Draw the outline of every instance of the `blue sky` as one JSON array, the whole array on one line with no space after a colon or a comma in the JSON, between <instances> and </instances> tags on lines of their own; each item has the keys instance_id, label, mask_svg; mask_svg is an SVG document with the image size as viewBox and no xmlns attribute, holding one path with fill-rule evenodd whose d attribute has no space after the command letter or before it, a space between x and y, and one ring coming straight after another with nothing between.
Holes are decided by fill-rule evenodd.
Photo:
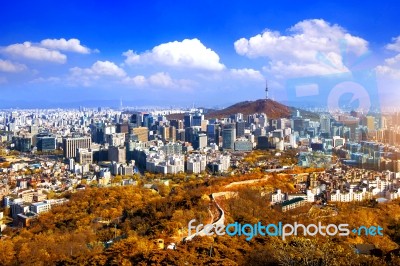
<instances>
[{"instance_id":1,"label":"blue sky","mask_svg":"<svg viewBox=\"0 0 400 266\"><path fill-rule=\"evenodd\" d=\"M147 105L188 106L193 104L210 107L223 106L237 102L262 98L266 78L270 88L270 97L280 101L329 103L329 91L348 92L352 89L335 88L335 84L344 82L350 73L350 82L361 85L367 93L359 93L360 102L367 102L360 98L380 99L380 104L396 106L400 97L398 86L400 82L400 31L397 20L399 9L395 1L375 1L359 3L316 1L121 1L117 4L104 1L66 1L57 4L53 1L2 1L0 11L0 107L42 107L89 105L117 105L121 97L126 105L137 106ZM355 73L376 72L376 77L367 77ZM303 91L299 94L290 85L298 83ZM319 84L299 84L305 80ZM353 67L354 62L361 57L360 63Z\"/></svg>"}]
</instances>

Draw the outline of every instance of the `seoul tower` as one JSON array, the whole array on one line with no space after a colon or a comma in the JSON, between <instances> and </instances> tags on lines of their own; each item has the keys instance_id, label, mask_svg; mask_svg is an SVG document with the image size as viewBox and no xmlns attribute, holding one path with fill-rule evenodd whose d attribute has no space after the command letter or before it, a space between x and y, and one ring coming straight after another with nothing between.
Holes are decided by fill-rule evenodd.
<instances>
[{"instance_id":1,"label":"seoul tower","mask_svg":"<svg viewBox=\"0 0 400 266\"><path fill-rule=\"evenodd\" d=\"M268 84L266 79L266 85L265 90L266 96L266 100L268 100Z\"/></svg>"}]
</instances>

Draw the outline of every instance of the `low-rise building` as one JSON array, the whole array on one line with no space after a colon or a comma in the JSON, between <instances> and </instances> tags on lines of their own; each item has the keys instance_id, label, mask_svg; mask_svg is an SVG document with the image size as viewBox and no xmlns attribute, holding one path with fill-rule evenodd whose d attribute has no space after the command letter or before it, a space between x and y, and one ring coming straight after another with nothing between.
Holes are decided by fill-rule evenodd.
<instances>
[{"instance_id":1,"label":"low-rise building","mask_svg":"<svg viewBox=\"0 0 400 266\"><path fill-rule=\"evenodd\" d=\"M35 213L38 214L45 212L48 212L51 208L51 204L45 201L44 202L40 202L34 203L31 205L30 210Z\"/></svg>"},{"instance_id":2,"label":"low-rise building","mask_svg":"<svg viewBox=\"0 0 400 266\"><path fill-rule=\"evenodd\" d=\"M365 187L364 189L355 191L351 188L347 191L336 190L336 193L332 193L330 196L330 200L332 201L345 202L357 201L361 201L368 198L369 197L369 193L367 191Z\"/></svg>"},{"instance_id":3,"label":"low-rise building","mask_svg":"<svg viewBox=\"0 0 400 266\"><path fill-rule=\"evenodd\" d=\"M274 207L283 212L300 207L306 204L306 200L303 198L299 197L288 200L286 200L275 205L276 206Z\"/></svg>"}]
</instances>

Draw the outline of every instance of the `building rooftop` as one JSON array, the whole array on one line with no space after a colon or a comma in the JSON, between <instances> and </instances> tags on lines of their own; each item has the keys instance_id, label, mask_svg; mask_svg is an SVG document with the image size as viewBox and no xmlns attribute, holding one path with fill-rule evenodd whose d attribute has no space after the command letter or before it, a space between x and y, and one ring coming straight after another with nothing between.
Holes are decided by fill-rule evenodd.
<instances>
[{"instance_id":1,"label":"building rooftop","mask_svg":"<svg viewBox=\"0 0 400 266\"><path fill-rule=\"evenodd\" d=\"M287 205L293 204L299 202L301 202L305 200L304 198L293 198L295 199L287 200L281 203L282 207L289 206Z\"/></svg>"}]
</instances>

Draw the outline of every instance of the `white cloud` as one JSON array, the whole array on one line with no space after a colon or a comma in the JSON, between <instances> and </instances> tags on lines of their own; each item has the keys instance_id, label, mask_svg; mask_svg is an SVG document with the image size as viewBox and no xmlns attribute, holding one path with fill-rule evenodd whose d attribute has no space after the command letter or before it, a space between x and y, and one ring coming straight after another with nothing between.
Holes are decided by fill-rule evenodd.
<instances>
[{"instance_id":1,"label":"white cloud","mask_svg":"<svg viewBox=\"0 0 400 266\"><path fill-rule=\"evenodd\" d=\"M4 60L0 59L0 71L5 72L20 72L26 69L26 66L22 64L16 63L10 62L12 61Z\"/></svg>"},{"instance_id":2,"label":"white cloud","mask_svg":"<svg viewBox=\"0 0 400 266\"><path fill-rule=\"evenodd\" d=\"M126 56L125 63L129 65L131 65L135 64L140 63L141 58L142 57L131 50L128 50L121 55Z\"/></svg>"},{"instance_id":3,"label":"white cloud","mask_svg":"<svg viewBox=\"0 0 400 266\"><path fill-rule=\"evenodd\" d=\"M46 78L41 77L34 79L29 82L32 83L59 83L61 80L61 78L57 77L48 77Z\"/></svg>"},{"instance_id":4,"label":"white cloud","mask_svg":"<svg viewBox=\"0 0 400 266\"><path fill-rule=\"evenodd\" d=\"M149 77L149 83L156 86L170 88L174 87L175 85L171 77L167 74L163 72L159 72Z\"/></svg>"},{"instance_id":5,"label":"white cloud","mask_svg":"<svg viewBox=\"0 0 400 266\"><path fill-rule=\"evenodd\" d=\"M399 92L400 84L400 36L396 38L393 38L393 42L384 46L388 50L398 52L393 56L385 59L383 63L375 68L377 75L377 79L378 87L380 91L380 95L381 105L383 109L387 106L397 106L400 99L400 90Z\"/></svg>"},{"instance_id":6,"label":"white cloud","mask_svg":"<svg viewBox=\"0 0 400 266\"><path fill-rule=\"evenodd\" d=\"M269 59L269 65L264 68L268 73L275 75L279 75L283 77L304 76L326 74L349 71L343 61L342 52L344 47L346 53L351 53L355 55L360 55L368 51L368 42L362 38L351 35L344 29L338 25L332 25L321 19L314 19L301 21L289 29L287 35L282 35L278 32L269 30L248 39L244 38L237 40L234 44L235 49L238 54L252 58L265 57Z\"/></svg>"},{"instance_id":7,"label":"white cloud","mask_svg":"<svg viewBox=\"0 0 400 266\"><path fill-rule=\"evenodd\" d=\"M67 40L63 38L59 39L46 39L41 41L41 46L55 50L60 50L74 52L84 54L88 54L92 51L90 49L80 44L80 40L74 38Z\"/></svg>"},{"instance_id":8,"label":"white cloud","mask_svg":"<svg viewBox=\"0 0 400 266\"><path fill-rule=\"evenodd\" d=\"M393 41L393 43L388 44L384 47L386 47L386 49L398 52L400 52L400 36L397 37L392 39Z\"/></svg>"},{"instance_id":9,"label":"white cloud","mask_svg":"<svg viewBox=\"0 0 400 266\"><path fill-rule=\"evenodd\" d=\"M66 55L63 54L58 51L52 50L45 48L36 46L30 42L25 42L22 44L18 43L7 46L1 49L2 52L13 56L21 57L33 60L44 61L48 61L58 63L65 63L67 59Z\"/></svg>"},{"instance_id":10,"label":"white cloud","mask_svg":"<svg viewBox=\"0 0 400 266\"><path fill-rule=\"evenodd\" d=\"M380 65L376 67L376 70L379 75L382 75L387 78L398 79L400 79L400 70L399 68L395 68L388 66L384 65Z\"/></svg>"},{"instance_id":11,"label":"white cloud","mask_svg":"<svg viewBox=\"0 0 400 266\"><path fill-rule=\"evenodd\" d=\"M383 64L376 67L377 74L381 77L385 79L393 79L400 80L400 53L397 53L395 56L385 59ZM400 52L400 36L397 37L392 39L394 41L391 43L386 45L385 48L388 50L397 51L395 52Z\"/></svg>"},{"instance_id":12,"label":"white cloud","mask_svg":"<svg viewBox=\"0 0 400 266\"><path fill-rule=\"evenodd\" d=\"M112 62L108 61L98 61L92 65L92 70L95 74L112 76L116 76L121 77L126 75L125 71Z\"/></svg>"},{"instance_id":13,"label":"white cloud","mask_svg":"<svg viewBox=\"0 0 400 266\"><path fill-rule=\"evenodd\" d=\"M396 56L386 59L385 58L385 63L388 65L396 65L394 64L400 63L400 54L397 54Z\"/></svg>"},{"instance_id":14,"label":"white cloud","mask_svg":"<svg viewBox=\"0 0 400 266\"><path fill-rule=\"evenodd\" d=\"M235 78L243 79L258 80L264 80L264 78L258 70L251 69L247 68L242 68L244 69L231 69L230 71L231 75Z\"/></svg>"},{"instance_id":15,"label":"white cloud","mask_svg":"<svg viewBox=\"0 0 400 266\"><path fill-rule=\"evenodd\" d=\"M89 68L84 68L84 69L77 67L71 68L70 71L75 75L84 75L103 76L107 76L122 77L126 76L126 74L124 70L116 65L115 63L108 61L97 61Z\"/></svg>"},{"instance_id":16,"label":"white cloud","mask_svg":"<svg viewBox=\"0 0 400 266\"><path fill-rule=\"evenodd\" d=\"M126 77L126 72L122 68L118 67L115 63L108 61L97 61L89 68L82 68L76 67L70 68L70 74L68 78L68 84L73 86L78 84L87 87L94 85L96 81L106 77L118 80L122 78Z\"/></svg>"},{"instance_id":17,"label":"white cloud","mask_svg":"<svg viewBox=\"0 0 400 266\"><path fill-rule=\"evenodd\" d=\"M122 82L129 85L132 85L136 87L148 87L172 89L179 90L183 90L187 91L192 89L196 84L194 81L185 79L174 79L167 73L163 72L159 72L147 77L140 75L133 77L128 77L124 78Z\"/></svg>"},{"instance_id":18,"label":"white cloud","mask_svg":"<svg viewBox=\"0 0 400 266\"><path fill-rule=\"evenodd\" d=\"M131 77L126 77L123 81L123 83L130 84L131 84L138 87L142 87L147 85L147 79L142 75L137 75L139 76Z\"/></svg>"},{"instance_id":19,"label":"white cloud","mask_svg":"<svg viewBox=\"0 0 400 266\"><path fill-rule=\"evenodd\" d=\"M125 63L130 65L137 64L155 64L176 67L184 67L209 70L218 71L222 70L226 67L220 63L220 59L217 53L203 45L199 39L186 39L181 42L177 41L165 43L154 47L152 50L141 54L134 53L131 49L122 54L127 57Z\"/></svg>"}]
</instances>

